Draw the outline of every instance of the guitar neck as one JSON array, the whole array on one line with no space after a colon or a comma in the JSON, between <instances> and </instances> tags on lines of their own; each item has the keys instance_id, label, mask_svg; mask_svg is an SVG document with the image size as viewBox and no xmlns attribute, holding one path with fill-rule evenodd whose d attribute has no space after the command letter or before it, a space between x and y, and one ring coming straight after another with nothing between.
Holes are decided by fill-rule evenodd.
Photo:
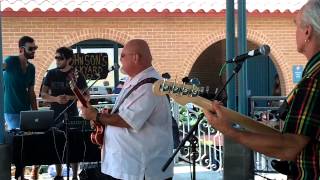
<instances>
[{"instance_id":1,"label":"guitar neck","mask_svg":"<svg viewBox=\"0 0 320 180\"><path fill-rule=\"evenodd\" d=\"M73 91L78 100L81 102L82 106L86 107L87 109L88 105L87 107L87 102L84 97L80 90L78 88L74 88Z\"/></svg>"},{"instance_id":2,"label":"guitar neck","mask_svg":"<svg viewBox=\"0 0 320 180\"><path fill-rule=\"evenodd\" d=\"M244 128L252 132L268 134L277 134L281 133L277 130L271 127L270 127L258 122L255 120L247 116L245 116L235 111L222 107L222 111L224 115L225 114L227 118L228 119L234 123L238 124ZM192 103L206 110L211 111L212 107L212 103L211 101L199 96L193 99Z\"/></svg>"}]
</instances>

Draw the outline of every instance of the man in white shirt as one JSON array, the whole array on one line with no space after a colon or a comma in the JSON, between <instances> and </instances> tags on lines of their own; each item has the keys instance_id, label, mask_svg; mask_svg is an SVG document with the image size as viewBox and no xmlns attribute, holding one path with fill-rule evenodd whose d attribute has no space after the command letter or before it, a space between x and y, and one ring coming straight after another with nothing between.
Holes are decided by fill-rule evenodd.
<instances>
[{"instance_id":1,"label":"man in white shirt","mask_svg":"<svg viewBox=\"0 0 320 180\"><path fill-rule=\"evenodd\" d=\"M110 114L104 113L97 113L95 109L91 106L87 108L82 107L83 117L92 121L101 123L105 126L104 139L104 143L102 151L102 165L101 169L102 173L106 175L105 179L142 180L159 180L172 179L173 175L173 165L172 163L166 171L162 172L161 168L165 163L172 153L173 148L172 131L172 122L170 108L168 100L165 96L155 96L152 92L152 83L147 83L142 85L125 98L126 94L137 84L144 79L152 77L159 79L161 78L152 66L152 56L148 45L146 41L139 39L135 39L128 42L123 49L120 60L122 64L121 70L129 76L122 89L118 97L112 112Z\"/></svg>"}]
</instances>

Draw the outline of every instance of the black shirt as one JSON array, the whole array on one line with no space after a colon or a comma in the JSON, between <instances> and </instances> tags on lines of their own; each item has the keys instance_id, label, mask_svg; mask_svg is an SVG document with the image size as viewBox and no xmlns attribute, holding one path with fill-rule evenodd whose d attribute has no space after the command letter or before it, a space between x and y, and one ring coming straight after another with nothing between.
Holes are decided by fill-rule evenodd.
<instances>
[{"instance_id":1,"label":"black shirt","mask_svg":"<svg viewBox=\"0 0 320 180\"><path fill-rule=\"evenodd\" d=\"M73 69L70 70L66 72L62 72L62 71L56 68L48 71L47 75L44 79L43 85L47 86L52 97L53 96L65 95L69 95L73 96L74 94L69 85L70 79L68 75L70 73L74 73ZM68 106L72 103L72 99L66 104L61 104L54 102L51 103L51 105L50 109L54 110L54 118L55 118ZM81 90L84 90L87 86L86 80L85 79L82 73L79 72L77 77L75 79L77 87ZM68 113L68 117L71 118L74 116L78 116L78 110L75 102L69 109L67 112ZM63 120L64 116L62 115L54 124L58 124Z\"/></svg>"}]
</instances>

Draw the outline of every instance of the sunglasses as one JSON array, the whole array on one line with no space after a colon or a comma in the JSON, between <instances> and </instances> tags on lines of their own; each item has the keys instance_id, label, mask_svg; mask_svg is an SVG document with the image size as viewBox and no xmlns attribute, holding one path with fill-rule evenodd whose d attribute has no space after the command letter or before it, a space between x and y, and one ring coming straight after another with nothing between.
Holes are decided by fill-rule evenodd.
<instances>
[{"instance_id":1,"label":"sunglasses","mask_svg":"<svg viewBox=\"0 0 320 180\"><path fill-rule=\"evenodd\" d=\"M32 51L36 51L38 48L38 46L31 46L29 47L25 46L21 46L24 48L28 51L31 52Z\"/></svg>"},{"instance_id":2,"label":"sunglasses","mask_svg":"<svg viewBox=\"0 0 320 180\"><path fill-rule=\"evenodd\" d=\"M65 59L61 56L55 56L55 59L61 61Z\"/></svg>"}]
</instances>

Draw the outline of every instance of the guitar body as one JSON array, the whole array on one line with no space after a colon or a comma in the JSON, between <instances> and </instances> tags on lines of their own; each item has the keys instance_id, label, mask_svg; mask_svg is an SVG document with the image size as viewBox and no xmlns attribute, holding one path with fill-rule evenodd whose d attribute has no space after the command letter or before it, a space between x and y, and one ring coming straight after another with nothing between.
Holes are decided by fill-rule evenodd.
<instances>
[{"instance_id":1,"label":"guitar body","mask_svg":"<svg viewBox=\"0 0 320 180\"><path fill-rule=\"evenodd\" d=\"M98 125L97 123L95 126L94 132L91 133L90 138L92 143L101 146L103 145L104 133L104 126L100 124Z\"/></svg>"}]
</instances>

